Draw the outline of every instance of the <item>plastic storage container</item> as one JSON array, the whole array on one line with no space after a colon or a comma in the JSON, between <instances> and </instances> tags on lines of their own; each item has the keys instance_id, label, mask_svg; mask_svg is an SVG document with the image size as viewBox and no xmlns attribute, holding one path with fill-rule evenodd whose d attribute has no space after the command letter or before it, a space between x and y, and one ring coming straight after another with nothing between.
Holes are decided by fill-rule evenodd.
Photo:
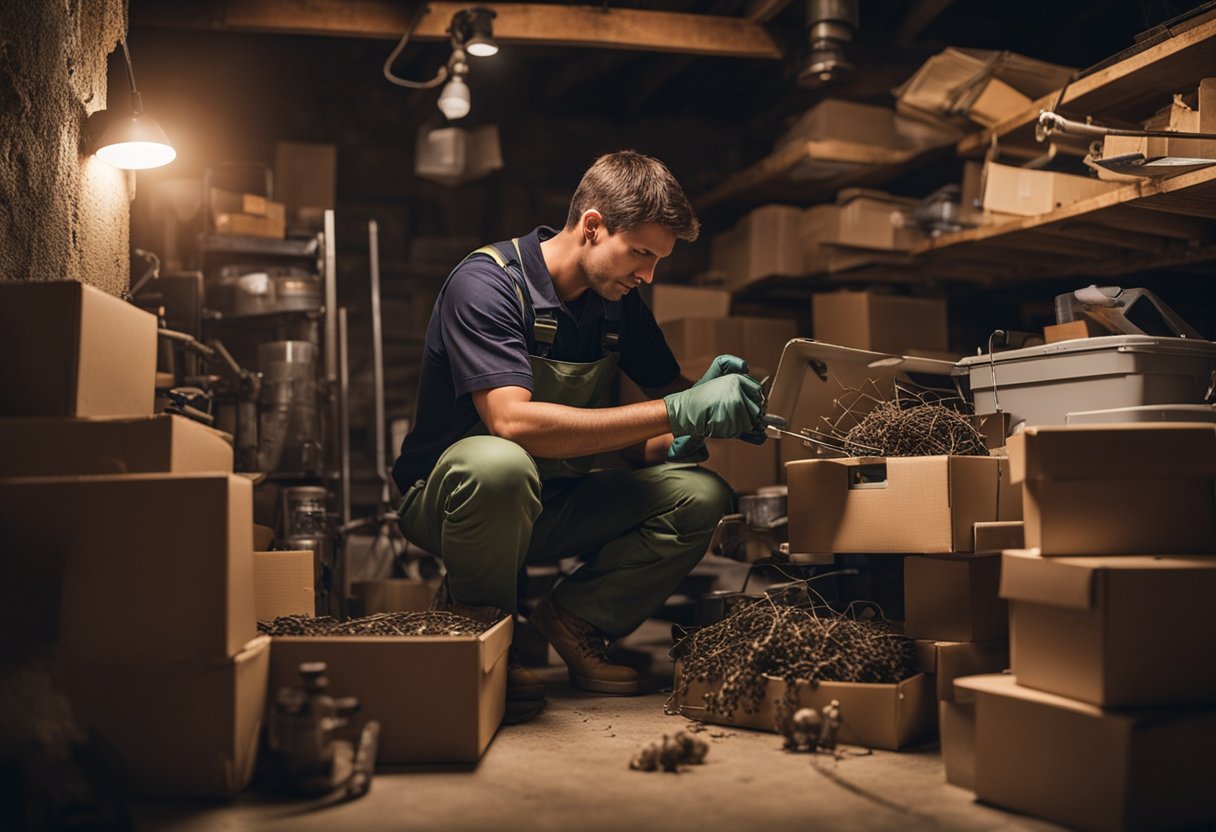
<instances>
[{"instance_id":1,"label":"plastic storage container","mask_svg":"<svg viewBox=\"0 0 1216 832\"><path fill-rule=\"evenodd\" d=\"M1013 425L1067 424L1069 413L1164 404L1201 404L1211 400L1216 360L1216 343L1191 339L1130 335L1116 335L1072 340L995 354L969 357L957 362L954 375L968 378L976 413L1009 412Z\"/></svg>"}]
</instances>

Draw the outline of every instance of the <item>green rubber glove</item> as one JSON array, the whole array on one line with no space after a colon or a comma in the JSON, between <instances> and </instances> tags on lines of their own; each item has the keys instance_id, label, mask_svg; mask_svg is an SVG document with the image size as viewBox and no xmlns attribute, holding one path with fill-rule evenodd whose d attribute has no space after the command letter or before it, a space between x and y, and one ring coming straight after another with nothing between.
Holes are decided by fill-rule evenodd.
<instances>
[{"instance_id":1,"label":"green rubber glove","mask_svg":"<svg viewBox=\"0 0 1216 832\"><path fill-rule=\"evenodd\" d=\"M694 463L707 461L710 456L702 438L688 435L676 437L669 447L666 456L668 462L679 463ZM750 370L746 360L730 354L722 354L717 356L700 379L693 386L699 386L716 378L733 374L745 374Z\"/></svg>"},{"instance_id":2,"label":"green rubber glove","mask_svg":"<svg viewBox=\"0 0 1216 832\"><path fill-rule=\"evenodd\" d=\"M763 395L760 383L746 375L732 374L710 380L678 393L671 394L663 398L666 407L672 432L677 437L689 435L705 438L733 438L745 433L755 431L760 414Z\"/></svg>"},{"instance_id":3,"label":"green rubber glove","mask_svg":"<svg viewBox=\"0 0 1216 832\"><path fill-rule=\"evenodd\" d=\"M709 459L709 451L701 437L687 435L674 438L667 451L666 458L668 462L677 463L696 463L703 462Z\"/></svg>"}]
</instances>

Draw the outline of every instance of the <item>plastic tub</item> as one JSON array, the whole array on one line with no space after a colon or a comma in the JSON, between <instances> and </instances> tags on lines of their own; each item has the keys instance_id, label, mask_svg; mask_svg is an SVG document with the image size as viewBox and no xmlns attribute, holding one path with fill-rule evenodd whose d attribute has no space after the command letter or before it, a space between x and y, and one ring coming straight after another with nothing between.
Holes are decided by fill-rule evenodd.
<instances>
[{"instance_id":1,"label":"plastic tub","mask_svg":"<svg viewBox=\"0 0 1216 832\"><path fill-rule=\"evenodd\" d=\"M1072 340L1000 353L965 358L957 363L954 374L968 378L976 413L990 413L999 410L1010 413L1014 424L1026 425L1067 424L1068 413L1167 404L1201 404L1211 399L1216 359L1216 344L1208 341L1135 335L1116 335Z\"/></svg>"}]
</instances>

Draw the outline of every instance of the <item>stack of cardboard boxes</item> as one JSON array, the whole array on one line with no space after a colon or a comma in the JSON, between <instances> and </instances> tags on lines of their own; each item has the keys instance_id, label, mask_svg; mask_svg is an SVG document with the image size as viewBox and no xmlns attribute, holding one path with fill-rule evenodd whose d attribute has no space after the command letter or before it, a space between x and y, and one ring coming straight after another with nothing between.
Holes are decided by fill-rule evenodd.
<instances>
[{"instance_id":1,"label":"stack of cardboard boxes","mask_svg":"<svg viewBox=\"0 0 1216 832\"><path fill-rule=\"evenodd\" d=\"M0 556L6 578L0 591L0 619L17 655L46 662L78 725L99 731L120 753L131 793L162 797L230 797L252 777L266 694L270 639L258 636L254 610L251 482L232 474L232 448L221 434L176 416L153 416L157 329L154 316L83 284L65 282L0 284L0 350L13 358L0 368Z\"/></svg>"},{"instance_id":2,"label":"stack of cardboard boxes","mask_svg":"<svg viewBox=\"0 0 1216 832\"><path fill-rule=\"evenodd\" d=\"M283 239L286 233L286 207L284 203L272 200L262 195L229 191L212 187L209 194L211 211L215 230L219 233Z\"/></svg>"},{"instance_id":3,"label":"stack of cardboard boxes","mask_svg":"<svg viewBox=\"0 0 1216 832\"><path fill-rule=\"evenodd\" d=\"M943 734L943 754L973 765L973 789L981 800L1081 829L1098 830L1205 828L1216 820L1216 796L1209 784L1216 758L1216 632L1209 606L1216 591L1216 433L1210 425L1150 424L1029 428L1009 441L1015 479L1023 486L1026 548L1002 554L1001 595L1010 602L1012 675L975 676L956 681L955 698L961 709L952 734Z\"/></svg>"},{"instance_id":4,"label":"stack of cardboard boxes","mask_svg":"<svg viewBox=\"0 0 1216 832\"><path fill-rule=\"evenodd\" d=\"M750 374L758 379L774 375L785 343L797 336L797 323L791 319L730 316L730 294L723 290L689 286L657 285L652 287L651 306L686 380L691 383L699 379L718 354L734 354L749 361ZM711 457L702 466L718 472L737 492L750 492L779 482L777 443L770 441L758 446L737 440L711 440L706 443ZM639 401L645 397L635 384L622 377L619 399L623 403Z\"/></svg>"}]
</instances>

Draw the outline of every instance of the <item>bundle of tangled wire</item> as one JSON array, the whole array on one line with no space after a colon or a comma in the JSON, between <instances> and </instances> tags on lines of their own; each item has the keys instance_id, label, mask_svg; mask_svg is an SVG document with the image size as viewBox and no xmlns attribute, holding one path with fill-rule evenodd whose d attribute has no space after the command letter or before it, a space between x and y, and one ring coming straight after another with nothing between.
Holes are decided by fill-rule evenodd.
<instances>
[{"instance_id":1,"label":"bundle of tangled wire","mask_svg":"<svg viewBox=\"0 0 1216 832\"><path fill-rule=\"evenodd\" d=\"M987 456L988 450L984 438L964 415L942 404L904 399L880 402L843 436L844 449L851 456L887 456L891 457L945 455L964 455Z\"/></svg>"},{"instance_id":2,"label":"bundle of tangled wire","mask_svg":"<svg viewBox=\"0 0 1216 832\"><path fill-rule=\"evenodd\" d=\"M674 646L671 655L682 663L682 673L668 703L668 711L673 713L673 703L685 701L692 681L710 685L703 702L710 713L728 717L741 708L746 715L758 712L767 693L767 677L777 677L787 682L787 695L796 695L796 682L823 682L896 683L915 674L915 643L881 618L866 619L855 614L855 605L840 614L825 606L780 604L765 596L742 606L724 620L698 630Z\"/></svg>"},{"instance_id":3,"label":"bundle of tangled wire","mask_svg":"<svg viewBox=\"0 0 1216 832\"><path fill-rule=\"evenodd\" d=\"M479 635L489 629L491 625L464 616L442 611L384 613L341 621L327 616L313 617L302 615L280 616L272 622L258 622L259 631L270 636L448 636Z\"/></svg>"}]
</instances>

